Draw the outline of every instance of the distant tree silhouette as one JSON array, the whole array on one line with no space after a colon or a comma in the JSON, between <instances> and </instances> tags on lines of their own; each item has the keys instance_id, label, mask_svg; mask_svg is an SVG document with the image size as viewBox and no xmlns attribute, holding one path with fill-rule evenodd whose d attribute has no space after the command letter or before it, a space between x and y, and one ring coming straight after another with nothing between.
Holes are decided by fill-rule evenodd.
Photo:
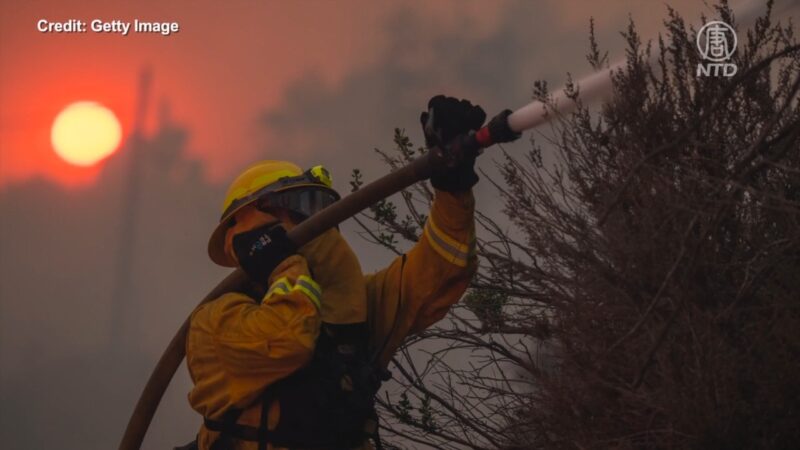
<instances>
[{"instance_id":1,"label":"distant tree silhouette","mask_svg":"<svg viewBox=\"0 0 800 450\"><path fill-rule=\"evenodd\" d=\"M218 218L216 206L225 188L207 183L201 163L187 155L187 129L163 116L153 134L142 140L140 149L141 209L132 227L138 230L131 267L131 283L123 305L112 295L117 241L122 222L129 219L122 193L131 152L121 150L106 161L96 182L81 189L64 189L49 180L35 179L8 186L0 195L0 332L0 448L12 450L37 448L106 449L117 447L134 406L163 346L195 303L224 272L207 261L205 250L209 228ZM175 378L162 403L142 448L171 448L197 433L198 417L185 400L192 383L184 369ZM122 307L121 323L112 321L113 306Z\"/></svg>"},{"instance_id":2,"label":"distant tree silhouette","mask_svg":"<svg viewBox=\"0 0 800 450\"><path fill-rule=\"evenodd\" d=\"M739 68L735 77L698 77L695 32L671 9L665 22L668 39L643 45L632 22L624 33L629 63L614 75L614 96L597 111L589 111L574 87L568 87L578 110L555 121L555 137L539 137L523 159L505 153L500 168L503 180L492 180L506 206L503 221L478 213L480 270L467 296L441 325L411 338L393 364L395 387L379 399L387 441L397 436L434 448L790 448L800 441L800 197L800 58L792 27L773 23L769 11L748 30L739 29L739 47L732 60ZM417 240L433 193L425 183L403 193L401 206L386 200L358 218L367 238L399 253L400 242ZM420 152L398 129L396 133L397 153L379 153L389 166L397 167ZM594 69L607 65L591 32L589 60ZM726 3L715 8L722 21L737 26ZM535 83L535 97L548 102L546 85ZM650 52L657 54L657 64L647 66ZM361 173L354 172L354 189L361 185ZM498 222L512 222L512 230Z\"/></svg>"}]
</instances>

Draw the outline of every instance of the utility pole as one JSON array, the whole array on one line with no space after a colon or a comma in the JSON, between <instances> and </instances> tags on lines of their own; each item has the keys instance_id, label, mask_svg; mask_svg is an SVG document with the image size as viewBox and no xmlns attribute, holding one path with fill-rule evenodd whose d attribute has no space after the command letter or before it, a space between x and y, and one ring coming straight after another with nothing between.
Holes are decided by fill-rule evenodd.
<instances>
[{"instance_id":1,"label":"utility pole","mask_svg":"<svg viewBox=\"0 0 800 450\"><path fill-rule=\"evenodd\" d=\"M144 68L139 76L137 103L132 131L126 144L127 152L127 172L120 205L122 209L114 276L114 284L112 294L111 324L109 350L124 348L132 330L131 323L130 304L135 300L132 295L134 288L132 281L132 271L134 266L136 229L141 192L143 130L145 120L149 103L152 75L150 68Z\"/></svg>"}]
</instances>

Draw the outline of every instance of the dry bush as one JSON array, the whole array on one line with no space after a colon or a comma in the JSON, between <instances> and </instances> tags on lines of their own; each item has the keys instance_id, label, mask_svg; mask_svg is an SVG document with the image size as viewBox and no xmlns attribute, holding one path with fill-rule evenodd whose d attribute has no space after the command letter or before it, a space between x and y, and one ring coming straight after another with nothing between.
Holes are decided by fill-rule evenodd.
<instances>
[{"instance_id":1,"label":"dry bush","mask_svg":"<svg viewBox=\"0 0 800 450\"><path fill-rule=\"evenodd\" d=\"M599 111L589 112L574 90L577 112L557 119L555 138L539 136L523 159L506 154L500 168L504 179L493 180L506 206L502 221L478 213L480 270L467 297L441 325L409 340L394 369L397 386L380 399L388 442L396 435L437 448L788 448L800 441L800 273L800 112L797 95L800 84L800 57L791 26L781 25L765 14L750 30L739 29L739 47L733 59L739 70L735 78L696 77L695 31L670 10L664 40L644 45L632 23L625 33L629 63L614 75L614 96ZM362 226L376 242L398 251L398 242L417 239L431 193L423 183L403 194L405 216L388 200L361 217ZM397 154L381 154L390 165L402 164L418 151L399 133ZM589 61L595 68L606 65L592 36ZM737 25L724 3L716 9L723 21ZM548 101L545 85L536 83L536 97ZM429 353L425 359L413 354L421 341ZM512 223L512 234L498 224ZM653 52L658 64L645 63Z\"/></svg>"}]
</instances>

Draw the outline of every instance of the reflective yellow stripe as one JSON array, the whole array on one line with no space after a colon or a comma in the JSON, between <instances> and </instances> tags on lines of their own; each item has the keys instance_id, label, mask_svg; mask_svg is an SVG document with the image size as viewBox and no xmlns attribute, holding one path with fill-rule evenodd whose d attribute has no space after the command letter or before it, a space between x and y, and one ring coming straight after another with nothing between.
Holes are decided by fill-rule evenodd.
<instances>
[{"instance_id":1,"label":"reflective yellow stripe","mask_svg":"<svg viewBox=\"0 0 800 450\"><path fill-rule=\"evenodd\" d=\"M321 308L321 288L314 280L307 276L301 275L298 279L292 290L298 290L304 293L314 304L318 310Z\"/></svg>"},{"instance_id":2,"label":"reflective yellow stripe","mask_svg":"<svg viewBox=\"0 0 800 450\"><path fill-rule=\"evenodd\" d=\"M424 233L431 247L447 261L452 263L460 267L466 267L469 259L474 255L475 249L475 240L473 235L468 245L460 243L440 230L435 224L431 216L429 217L424 229Z\"/></svg>"},{"instance_id":3,"label":"reflective yellow stripe","mask_svg":"<svg viewBox=\"0 0 800 450\"><path fill-rule=\"evenodd\" d=\"M426 224L430 226L435 235L438 237L451 247L452 247L457 251L462 253L466 253L469 251L468 246L462 243L451 237L442 231L436 224L432 217L429 218Z\"/></svg>"},{"instance_id":4,"label":"reflective yellow stripe","mask_svg":"<svg viewBox=\"0 0 800 450\"><path fill-rule=\"evenodd\" d=\"M307 297L308 297L318 310L322 307L320 302L322 289L314 280L307 276L301 274L298 278L295 284L291 285L286 277L283 277L275 281L271 286L264 298L264 300L269 299L275 293L285 295L295 291L300 291Z\"/></svg>"},{"instance_id":5,"label":"reflective yellow stripe","mask_svg":"<svg viewBox=\"0 0 800 450\"><path fill-rule=\"evenodd\" d=\"M273 283L264 298L265 300L272 296L272 295L276 293L283 294L288 294L291 289L291 285L286 277L281 277Z\"/></svg>"}]
</instances>

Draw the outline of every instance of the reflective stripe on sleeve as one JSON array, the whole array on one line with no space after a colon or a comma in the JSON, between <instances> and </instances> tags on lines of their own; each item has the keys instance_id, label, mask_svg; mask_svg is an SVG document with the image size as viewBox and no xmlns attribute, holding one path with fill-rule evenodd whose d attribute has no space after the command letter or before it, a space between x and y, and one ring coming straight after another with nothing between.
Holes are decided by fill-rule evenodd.
<instances>
[{"instance_id":1,"label":"reflective stripe on sleeve","mask_svg":"<svg viewBox=\"0 0 800 450\"><path fill-rule=\"evenodd\" d=\"M268 298L275 293L284 294L288 294L292 287L286 277L282 277L273 282L264 298Z\"/></svg>"},{"instance_id":2,"label":"reflective stripe on sleeve","mask_svg":"<svg viewBox=\"0 0 800 450\"><path fill-rule=\"evenodd\" d=\"M429 217L424 228L424 233L431 247L447 261L452 263L460 267L466 267L469 259L475 252L475 240L473 235L468 244L461 243L449 236L438 228L432 217Z\"/></svg>"},{"instance_id":3,"label":"reflective stripe on sleeve","mask_svg":"<svg viewBox=\"0 0 800 450\"><path fill-rule=\"evenodd\" d=\"M291 285L285 276L275 281L271 286L264 298L265 301L275 294L280 294L285 295L295 291L300 291L311 301L318 310L321 308L321 288L314 280L307 276L301 274L298 278L295 284Z\"/></svg>"},{"instance_id":4,"label":"reflective stripe on sleeve","mask_svg":"<svg viewBox=\"0 0 800 450\"><path fill-rule=\"evenodd\" d=\"M321 308L321 297L322 293L320 287L314 280L307 276L301 274L298 278L292 290L298 290L304 293L314 304L318 310Z\"/></svg>"}]
</instances>

